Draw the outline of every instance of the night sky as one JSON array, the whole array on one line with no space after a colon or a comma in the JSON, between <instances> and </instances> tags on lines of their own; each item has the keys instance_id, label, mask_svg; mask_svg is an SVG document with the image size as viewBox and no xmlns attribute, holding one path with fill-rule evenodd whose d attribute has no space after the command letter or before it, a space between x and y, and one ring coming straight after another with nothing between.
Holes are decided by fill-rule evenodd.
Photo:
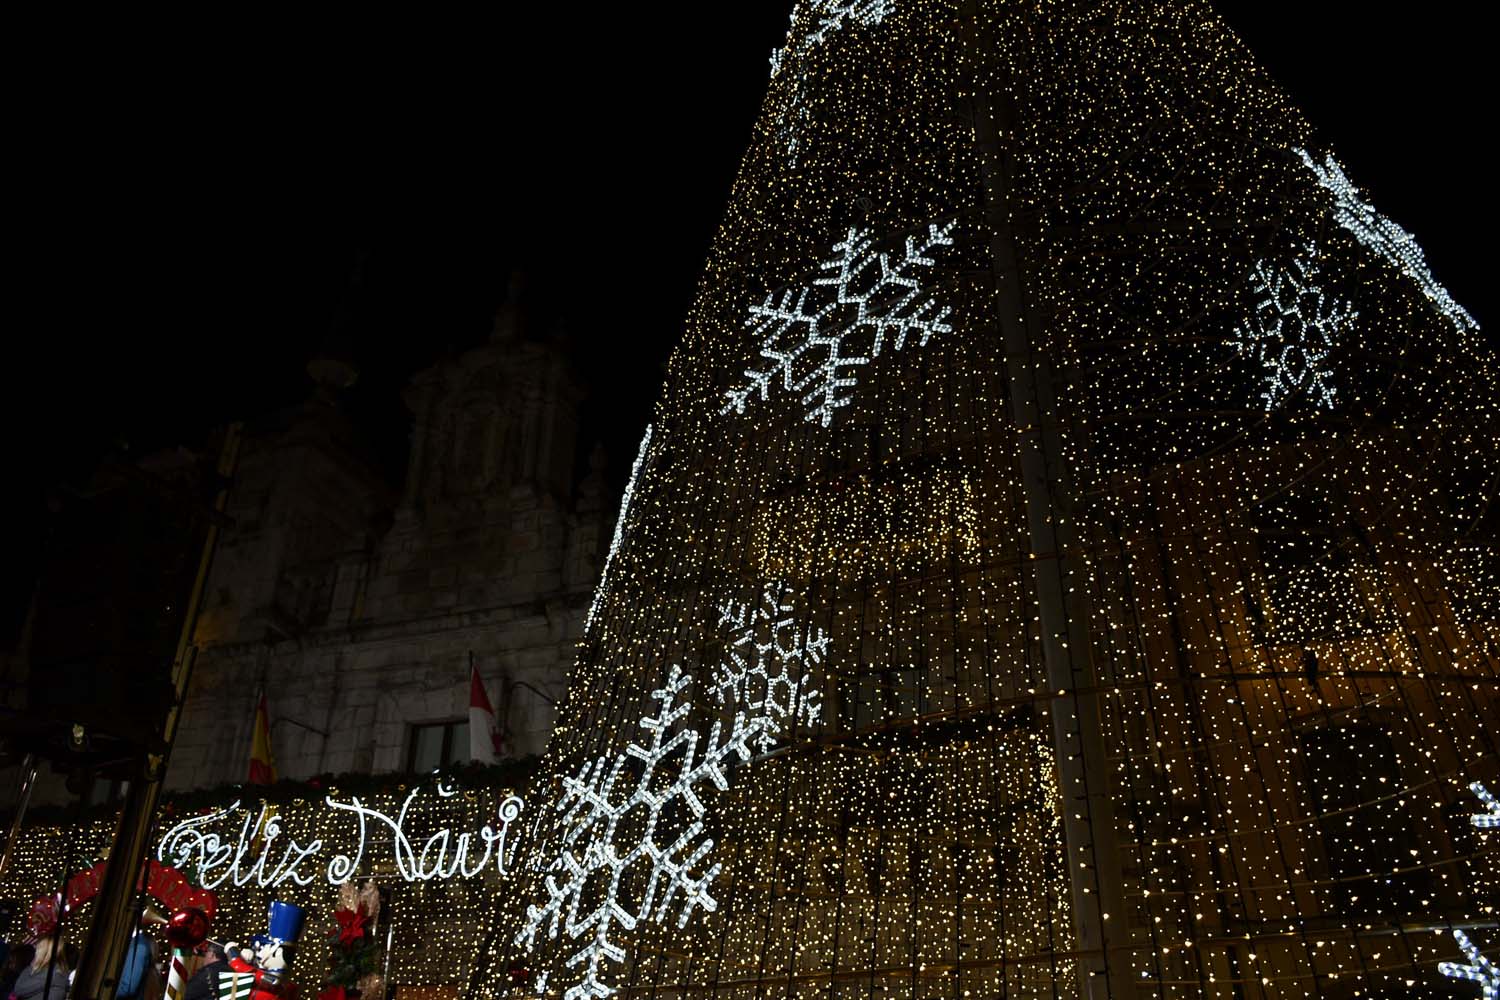
<instances>
[{"instance_id":1,"label":"night sky","mask_svg":"<svg viewBox=\"0 0 1500 1000\"><path fill-rule=\"evenodd\" d=\"M300 400L310 388L302 367L311 355L342 343L362 372L346 403L397 474L407 425L397 392L412 371L484 339L511 267L526 267L563 314L592 392L584 432L607 442L614 478L622 480L685 313L768 80L767 54L784 40L790 0L708 5L690 20L658 6L554 4L502 24L238 23L96 25L97 37L37 36L51 99L21 113L26 181L10 192L35 229L16 277L42 307L8 336L8 422L15 439L13 573L30 563L41 490L122 442L137 450L198 439L205 427ZM1436 276L1482 323L1495 318L1489 247L1480 238L1494 226L1490 160L1479 148L1491 133L1489 43L1469 4L1422 4L1387 18L1368 5L1261 2L1217 4L1385 213L1418 236Z\"/></svg>"}]
</instances>

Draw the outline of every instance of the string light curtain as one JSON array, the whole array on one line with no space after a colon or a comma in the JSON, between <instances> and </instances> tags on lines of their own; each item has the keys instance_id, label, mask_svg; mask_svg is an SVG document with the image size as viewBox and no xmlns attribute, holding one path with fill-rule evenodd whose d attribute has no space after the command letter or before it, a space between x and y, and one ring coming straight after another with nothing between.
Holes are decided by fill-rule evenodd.
<instances>
[{"instance_id":1,"label":"string light curtain","mask_svg":"<svg viewBox=\"0 0 1500 1000\"><path fill-rule=\"evenodd\" d=\"M163 842L168 841L165 855L194 884L204 881L197 865L207 863L217 903L211 936L221 942L246 942L252 935L265 933L267 905L275 899L307 908L309 920L292 971L304 997L313 996L327 970L326 939L339 904L339 887L328 879L329 863L336 855L359 856L358 868L350 874L357 886L370 879L391 892L380 932L383 945L386 921L391 928L390 983L400 988L435 987L449 990L466 980L483 948L478 931L504 883L491 862L472 875L408 880L401 867L452 868L461 835L473 840L466 867L476 869L484 847L475 832L489 826L499 829L498 809L508 794L506 789L456 788L448 798L436 793L438 779L429 777L418 785L394 777L387 788L350 795L332 786L325 791L346 803L353 798L388 817L404 817L401 845L387 822L367 819L363 827L349 811L330 808L319 795L266 804L278 832L267 842L259 836L260 801L226 791L217 806L159 817L149 858L155 862ZM75 874L110 856L113 817L78 825L30 826L23 831L15 864L0 884L0 895L26 903L61 891L65 873ZM204 832L219 836L230 857L246 845L233 871L211 850L190 849L185 860L177 858L167 836L180 825L225 810L238 801L243 807L203 826ZM81 944L94 911L90 902L69 915L64 926L65 939ZM294 844L316 845L303 860ZM289 862L295 863L297 877L280 877ZM167 911L165 904L147 900L154 909ZM174 841L179 848L193 838Z\"/></svg>"},{"instance_id":2,"label":"string light curtain","mask_svg":"<svg viewBox=\"0 0 1500 1000\"><path fill-rule=\"evenodd\" d=\"M1454 929L1492 956L1497 948L1496 837L1469 821L1485 809L1469 785L1499 786L1496 370L1475 323L1441 288L1408 233L1378 212L1224 23L1200 2L805 1L799 4L640 458L613 559L530 810L537 825L522 875L489 916L487 970L475 983L490 996L766 998L1258 998L1407 996L1460 985L1437 966L1465 960Z\"/></svg>"}]
</instances>

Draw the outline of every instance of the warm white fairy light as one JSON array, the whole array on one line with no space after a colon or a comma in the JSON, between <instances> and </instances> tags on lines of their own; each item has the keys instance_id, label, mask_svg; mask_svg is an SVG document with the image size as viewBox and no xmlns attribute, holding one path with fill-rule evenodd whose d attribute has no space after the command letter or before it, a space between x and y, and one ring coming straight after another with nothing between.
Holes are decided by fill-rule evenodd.
<instances>
[{"instance_id":1,"label":"warm white fairy light","mask_svg":"<svg viewBox=\"0 0 1500 1000\"><path fill-rule=\"evenodd\" d=\"M943 225L929 224L923 237L909 236L899 257L876 249L872 232L851 226L844 240L834 245L834 255L820 264L821 275L806 286L767 295L762 303L751 308L746 327L760 342L761 366L746 369L747 382L727 392L724 412L742 413L753 398L767 399L775 388L798 396L809 420L829 427L837 410L847 405L856 382L855 370L872 362L887 346L899 352L912 337L923 347L937 334L950 333L951 306L939 304L923 288L916 275L935 266L934 250L953 245L956 220Z\"/></svg>"},{"instance_id":2,"label":"warm white fairy light","mask_svg":"<svg viewBox=\"0 0 1500 1000\"><path fill-rule=\"evenodd\" d=\"M805 131L812 120L808 107L808 93L811 82L802 60L807 53L827 42L832 35L844 29L851 23L866 27L873 27L881 23L895 8L896 0L811 0L808 7L816 17L816 25L799 37L796 30L803 16L802 3L794 4L786 46L772 52L770 59L771 75L774 80L789 60L800 64L795 81L776 121L776 136L785 150L788 166L796 168Z\"/></svg>"},{"instance_id":3,"label":"warm white fairy light","mask_svg":"<svg viewBox=\"0 0 1500 1000\"><path fill-rule=\"evenodd\" d=\"M1472 816L1470 821L1474 827L1482 829L1500 829L1500 800L1493 795L1482 782L1474 782L1469 787L1471 792L1479 798L1486 811Z\"/></svg>"},{"instance_id":4,"label":"warm white fairy light","mask_svg":"<svg viewBox=\"0 0 1500 1000\"><path fill-rule=\"evenodd\" d=\"M223 878L234 859L206 871L218 901L213 934L219 941L263 930L267 904L275 898L307 908L309 925L303 940L320 940L340 902L340 887L327 879L326 863L333 852L362 856L361 869L349 882L373 879L394 891L406 917L393 926L389 980L404 987L441 986L465 975L482 956L482 943L474 934L494 905L497 887L505 882L492 855L485 872L473 872L485 848L472 836L466 865L473 876L406 881L399 867L392 828L380 820L370 820L366 850L359 851L357 816L327 807L327 794L347 803L353 798L333 785L309 798L296 797L268 804L281 829L257 878L254 867L262 856L259 845L247 845L238 865L238 877ZM79 871L110 851L116 820L112 814L81 825L29 827L15 865L0 880L0 897L28 900L55 891L60 875L70 863ZM444 829L460 837L501 822L500 804L513 797L505 790L449 788L451 795L433 794L429 778L421 795L409 802L402 830L420 868L426 848L425 870L433 871L442 842L429 839ZM382 788L359 796L366 806L396 821L410 797L413 777L389 775ZM260 804L227 816L227 810L243 789L225 794L224 805L201 815L221 814L216 826L221 847L239 853L239 830L247 814L254 830ZM291 840L303 846L321 842L322 849L294 866L307 885L288 877L271 882ZM323 972L306 947L295 978L306 994ZM90 903L66 933L77 943L95 910ZM196 875L196 850L181 869L190 878ZM449 839L445 865L451 868L457 839ZM187 815L160 819L162 828L177 826ZM170 849L165 858L151 857L169 864L178 859Z\"/></svg>"},{"instance_id":5,"label":"warm white fairy light","mask_svg":"<svg viewBox=\"0 0 1500 1000\"><path fill-rule=\"evenodd\" d=\"M761 751L769 751L795 720L809 727L816 724L820 713L820 695L810 671L825 655L830 638L822 628L799 625L793 614L793 607L781 584L766 584L758 601L730 601L721 606L719 625L728 627L726 643L728 658L715 669L715 699L724 707L740 707L751 717L765 717L767 724L756 737Z\"/></svg>"},{"instance_id":6,"label":"warm white fairy light","mask_svg":"<svg viewBox=\"0 0 1500 1000\"><path fill-rule=\"evenodd\" d=\"M327 870L330 883L342 885L360 871L366 846L367 828L373 821L391 838L397 872L408 882L436 879L473 878L486 871L493 856L496 873L504 876L509 870L517 844L510 830L524 809L524 802L517 796L508 796L500 804L498 811L499 826L487 824L476 833L466 832L457 833L445 828L431 833L418 847L406 829L411 808L421 791L420 786L409 793L399 813L393 817L364 803L356 796L346 803L330 797L324 801L329 808L355 815L358 823L358 840L351 851L337 855L329 862ZM439 796L452 797L457 791L440 783L438 787ZM474 861L476 839L482 852Z\"/></svg>"},{"instance_id":7,"label":"warm white fairy light","mask_svg":"<svg viewBox=\"0 0 1500 1000\"><path fill-rule=\"evenodd\" d=\"M611 995L615 991L601 980L603 962L624 962L625 949L610 937L616 925L629 931L645 920L663 921L681 893L678 926L685 926L695 910L714 911L718 905L709 891L722 866L707 863L715 842L703 836L706 807L701 795L707 785L724 792L730 786L725 766L731 759L750 760L750 743L769 725L767 718L737 713L721 743L721 722L713 722L700 756L698 731L686 727L669 736L669 732L691 712L691 704L678 698L692 683L675 664L663 686L651 694L660 704L658 714L644 716L638 724L651 735L647 747L633 743L611 761L603 757L584 765L577 775L563 780L563 793L556 803L563 829L557 856L544 880L549 899L542 906L530 905L515 944L534 949L537 933L545 924L549 938L557 938L561 929L569 940L590 939L565 962L569 968L583 966L583 980L568 988L563 1000L587 1000ZM621 893L621 878L644 858L651 868L644 892L632 899ZM690 811L693 821L679 829L657 829L664 810L682 805ZM586 888L603 884L604 896L592 912L580 915ZM614 788L622 778L632 786L628 795L618 795ZM620 829L632 814L640 820L640 828ZM675 772L670 762L680 756Z\"/></svg>"},{"instance_id":8,"label":"warm white fairy light","mask_svg":"<svg viewBox=\"0 0 1500 1000\"><path fill-rule=\"evenodd\" d=\"M778 123L777 134L785 147L788 165L795 168L798 164L803 144L803 136L813 119L800 86L794 93L793 97Z\"/></svg>"},{"instance_id":9,"label":"warm white fairy light","mask_svg":"<svg viewBox=\"0 0 1500 1000\"><path fill-rule=\"evenodd\" d=\"M851 21L865 27L871 27L880 24L895 8L897 0L816 0L810 5L818 20L817 26L807 35L811 45L823 44L832 33L842 29Z\"/></svg>"},{"instance_id":10,"label":"warm white fairy light","mask_svg":"<svg viewBox=\"0 0 1500 1000\"><path fill-rule=\"evenodd\" d=\"M1268 412L1290 400L1305 396L1315 407L1334 408L1337 388L1332 384L1333 366L1329 358L1357 314L1348 303L1326 292L1320 284L1320 273L1312 247L1303 247L1288 264L1282 265L1263 260L1256 263L1248 281L1256 300L1254 314L1236 330L1236 349L1253 358L1265 369L1265 380L1260 399Z\"/></svg>"},{"instance_id":11,"label":"warm white fairy light","mask_svg":"<svg viewBox=\"0 0 1500 1000\"><path fill-rule=\"evenodd\" d=\"M803 12L802 3L795 4L792 11L788 42L784 48L773 52L771 58L771 72L773 77L778 75L790 54L800 55L827 41L830 36L852 22L865 27L872 27L879 24L895 9L896 0L811 0L806 7L816 17L816 23L799 41L792 38Z\"/></svg>"},{"instance_id":12,"label":"warm white fairy light","mask_svg":"<svg viewBox=\"0 0 1500 1000\"><path fill-rule=\"evenodd\" d=\"M722 715L709 686L731 637L719 619L727 585L748 600L769 579L829 640L810 682L823 695L819 717L705 799L718 909L688 921L612 923L606 937L626 958L597 977L635 996L955 997L1311 1000L1437 992L1440 960L1460 958L1447 938L1412 927L1461 927L1482 943L1494 921L1489 843L1472 850L1477 800L1452 813L1450 789L1497 772L1493 497L1497 495L1495 359L1420 293L1397 258L1367 248L1336 221L1334 201L1287 149L1306 147L1312 131L1205 4L1138 3L1102 28L1097 5L903 4L875 30L854 29L780 69L673 360L604 600L581 654L535 798L555 799L554 777L624 752L668 663L692 673L703 720ZM962 232L915 278L954 313L923 350L856 367L828 426L807 420L777 373L754 419L724 419L722 394L765 343L743 320L769 288L806 283L813 313L833 291L809 280L854 218L884 234L957 217ZM513 944L548 874L523 864L509 881L403 883L423 945L394 949L398 983L453 983L480 998L558 997L584 973L565 964L594 935ZM1244 300L1245 254L1316 239L1321 285L1360 311L1326 359L1336 412L1309 389L1265 420L1259 368L1228 347L1225 308ZM1114 869L1124 891L1097 951L1079 933ZM1112 807L1081 858L1065 843L1096 796ZM614 893L630 912L656 868L643 856ZM551 808L532 811L543 860L564 829ZM1085 724L1104 744L1096 762L1073 756L1066 736ZM350 816L300 809L327 841L346 834ZM23 862L41 874L64 865L56 840ZM575 919L593 911L614 877L599 869ZM780 121L797 122L799 163L789 164ZM1077 662L1080 686L1053 684L1052 665ZM225 894L243 912L264 897L251 885ZM869 358L870 330L840 352ZM483 821L473 810L445 825L470 830Z\"/></svg>"},{"instance_id":13,"label":"warm white fairy light","mask_svg":"<svg viewBox=\"0 0 1500 1000\"><path fill-rule=\"evenodd\" d=\"M801 5L800 1L793 4L789 17L788 40L783 47L772 50L769 61L772 78L776 77L780 72L788 52L792 50L793 44L793 34L801 14Z\"/></svg>"},{"instance_id":14,"label":"warm white fairy light","mask_svg":"<svg viewBox=\"0 0 1500 1000\"><path fill-rule=\"evenodd\" d=\"M585 632L590 629L610 582L610 571L625 533L636 484L651 444L653 428L648 423L624 490L611 541L585 621Z\"/></svg>"},{"instance_id":15,"label":"warm white fairy light","mask_svg":"<svg viewBox=\"0 0 1500 1000\"><path fill-rule=\"evenodd\" d=\"M1466 965L1447 961L1439 964L1439 971L1445 976L1480 983L1482 1000L1500 1000L1500 969L1486 957L1462 930L1455 929L1452 934L1468 961Z\"/></svg>"},{"instance_id":16,"label":"warm white fairy light","mask_svg":"<svg viewBox=\"0 0 1500 1000\"><path fill-rule=\"evenodd\" d=\"M650 922L609 936L627 955L618 980L638 995L912 996L1185 1000L1236 992L1285 1000L1393 994L1441 983L1433 940L1402 933L1411 924L1480 925L1485 873L1441 823L1453 775L1491 777L1495 760L1494 562L1484 506L1497 487L1493 358L1417 290L1424 271L1388 225L1359 230L1296 156L1311 132L1229 31L1199 4L1137 4L1104 31L1090 6L901 4L872 31L852 20L804 52L819 23L805 1L783 52L655 417L683 445L641 474L631 535L621 546L610 639L586 645L550 759L555 775L622 748L664 663L682 662L707 693L751 608L723 610L725 580L745 602L776 580L774 619L814 625L827 642L798 688L820 692L821 706L712 803L719 909L680 929ZM894 237L883 270L870 234L923 233L954 218L951 240L904 263ZM535 961L560 973L576 945L538 943ZM932 322L924 331L859 326L862 315ZM1460 583L1449 554L1479 547ZM902 279L858 300L891 270ZM523 896L547 900L537 874Z\"/></svg>"},{"instance_id":17,"label":"warm white fairy light","mask_svg":"<svg viewBox=\"0 0 1500 1000\"><path fill-rule=\"evenodd\" d=\"M195 883L213 891L225 886L271 888L287 885L307 886L315 882L320 867L329 885L339 886L367 870L365 856L373 825L390 844L396 873L407 882L478 877L492 869L501 876L507 872L517 844L510 830L525 806L519 796L506 796L497 809L498 824L486 823L477 831L456 831L444 825L422 836L412 831L415 823L431 826L419 800L423 785L410 790L394 816L355 796L344 802L328 795L323 806L332 814L353 817L353 844L324 863L319 856L339 846L321 837L302 843L284 834L282 810L264 802L257 811L242 809L238 800L225 808L186 819L167 830L156 850L157 860L191 873ZM234 840L221 835L216 827L225 821L239 822ZM438 797L453 798L458 790L438 782Z\"/></svg>"},{"instance_id":18,"label":"warm white fairy light","mask_svg":"<svg viewBox=\"0 0 1500 1000\"><path fill-rule=\"evenodd\" d=\"M1334 219L1363 245L1376 253L1414 281L1438 310L1460 330L1478 330L1478 324L1469 313L1454 301L1449 293L1431 274L1423 252L1413 236L1392 220L1380 214L1371 203L1365 201L1330 153L1326 154L1321 165L1306 149L1296 148L1294 152L1334 199Z\"/></svg>"}]
</instances>

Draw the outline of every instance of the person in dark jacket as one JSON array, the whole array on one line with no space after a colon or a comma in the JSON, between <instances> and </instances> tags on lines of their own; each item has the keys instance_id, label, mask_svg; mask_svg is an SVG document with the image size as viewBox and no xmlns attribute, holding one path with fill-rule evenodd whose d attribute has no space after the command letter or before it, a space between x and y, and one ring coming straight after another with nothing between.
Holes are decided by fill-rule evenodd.
<instances>
[{"instance_id":1,"label":"person in dark jacket","mask_svg":"<svg viewBox=\"0 0 1500 1000\"><path fill-rule=\"evenodd\" d=\"M214 1000L217 996L217 980L219 971L224 968L227 957L225 950L218 944L210 942L205 945L203 963L187 984L184 1000Z\"/></svg>"},{"instance_id":2,"label":"person in dark jacket","mask_svg":"<svg viewBox=\"0 0 1500 1000\"><path fill-rule=\"evenodd\" d=\"M12 995L14 985L21 972L31 964L34 956L34 947L26 943L18 943L10 946L4 963L0 968L0 1000L4 1000Z\"/></svg>"},{"instance_id":3,"label":"person in dark jacket","mask_svg":"<svg viewBox=\"0 0 1500 1000\"><path fill-rule=\"evenodd\" d=\"M148 925L148 918L142 917L142 929L137 930L128 944L116 994L116 1000L148 1000L152 997L160 995L160 975L156 967L156 951L154 942L144 928Z\"/></svg>"},{"instance_id":4,"label":"person in dark jacket","mask_svg":"<svg viewBox=\"0 0 1500 1000\"><path fill-rule=\"evenodd\" d=\"M12 988L11 996L17 1000L65 1000L69 983L69 971L60 953L55 955L53 938L48 937L37 940L32 961L18 976Z\"/></svg>"},{"instance_id":5,"label":"person in dark jacket","mask_svg":"<svg viewBox=\"0 0 1500 1000\"><path fill-rule=\"evenodd\" d=\"M11 926L20 905L13 898L0 899L0 1000L9 997L9 988L22 967L30 962L29 954L26 962L18 963L12 961L15 945L11 944Z\"/></svg>"},{"instance_id":6,"label":"person in dark jacket","mask_svg":"<svg viewBox=\"0 0 1500 1000\"><path fill-rule=\"evenodd\" d=\"M18 905L14 899L0 899L0 970L5 970L8 966L11 949L10 939L11 927ZM5 972L0 971L0 998L8 997L8 993L3 989Z\"/></svg>"}]
</instances>

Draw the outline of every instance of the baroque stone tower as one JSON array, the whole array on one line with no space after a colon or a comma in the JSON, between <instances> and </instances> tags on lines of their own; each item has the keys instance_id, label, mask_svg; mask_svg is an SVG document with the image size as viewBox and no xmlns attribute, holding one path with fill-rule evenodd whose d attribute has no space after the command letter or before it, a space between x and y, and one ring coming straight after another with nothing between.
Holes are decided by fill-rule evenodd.
<instances>
[{"instance_id":1,"label":"baroque stone tower","mask_svg":"<svg viewBox=\"0 0 1500 1000\"><path fill-rule=\"evenodd\" d=\"M268 692L277 762L283 776L305 777L324 772L401 770L427 758L413 748L426 731L450 760L463 758L470 654L498 704L509 754L539 753L551 725L607 541L601 454L579 462L578 407L583 395L562 338L529 322L523 286L515 281L488 342L416 374L405 391L413 422L407 477L398 496L391 496L362 455L339 410L321 397L251 429L228 510L234 522L218 549L199 636L203 646L169 781L176 788L242 780L255 692Z\"/></svg>"}]
</instances>

